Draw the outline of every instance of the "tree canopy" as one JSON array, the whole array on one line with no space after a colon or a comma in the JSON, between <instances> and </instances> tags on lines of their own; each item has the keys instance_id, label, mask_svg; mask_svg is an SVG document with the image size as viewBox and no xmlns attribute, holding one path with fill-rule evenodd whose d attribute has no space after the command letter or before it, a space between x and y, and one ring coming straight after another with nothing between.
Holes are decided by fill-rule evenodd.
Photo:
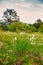
<instances>
[{"instance_id":1,"label":"tree canopy","mask_svg":"<svg viewBox=\"0 0 43 65\"><path fill-rule=\"evenodd\" d=\"M16 11L13 9L6 9L3 14L3 17L4 21L11 22L16 20L19 21L19 16L18 16Z\"/></svg>"}]
</instances>

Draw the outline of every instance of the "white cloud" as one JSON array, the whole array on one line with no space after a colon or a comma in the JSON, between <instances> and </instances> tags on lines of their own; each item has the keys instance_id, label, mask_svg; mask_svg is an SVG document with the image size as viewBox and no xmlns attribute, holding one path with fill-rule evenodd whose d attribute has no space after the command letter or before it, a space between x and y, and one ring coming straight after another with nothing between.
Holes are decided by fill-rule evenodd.
<instances>
[{"instance_id":1,"label":"white cloud","mask_svg":"<svg viewBox=\"0 0 43 65\"><path fill-rule=\"evenodd\" d=\"M24 2L24 0L21 0L21 2Z\"/></svg>"},{"instance_id":2,"label":"white cloud","mask_svg":"<svg viewBox=\"0 0 43 65\"><path fill-rule=\"evenodd\" d=\"M7 1L6 3L6 1L1 4L3 5L0 5L0 19L3 14L3 11L7 8L14 8L17 12L20 17L20 19L22 22L31 23L29 22L33 23L36 19L41 18L43 21L43 4L38 5L40 4L35 5L35 4L28 2L30 3L23 2L25 0L21 0L22 2L18 2L20 3L16 2L15 3L9 2ZM13 0L11 0L11 1L12 1Z\"/></svg>"}]
</instances>

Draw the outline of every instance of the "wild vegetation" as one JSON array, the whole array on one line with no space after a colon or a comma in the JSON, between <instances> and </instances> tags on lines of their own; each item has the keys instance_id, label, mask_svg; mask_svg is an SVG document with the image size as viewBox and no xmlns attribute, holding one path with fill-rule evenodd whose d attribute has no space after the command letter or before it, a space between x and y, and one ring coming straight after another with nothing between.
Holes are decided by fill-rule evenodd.
<instances>
[{"instance_id":1,"label":"wild vegetation","mask_svg":"<svg viewBox=\"0 0 43 65\"><path fill-rule=\"evenodd\" d=\"M41 33L39 34L38 32L37 34L35 33L31 34L33 33L29 33L21 32L20 33L14 32L16 33L12 32L2 32L1 30L0 35L0 65L43 65L43 34ZM33 37L33 38L32 39L32 37Z\"/></svg>"},{"instance_id":2,"label":"wild vegetation","mask_svg":"<svg viewBox=\"0 0 43 65\"><path fill-rule=\"evenodd\" d=\"M0 23L0 65L43 65L43 21L39 19L34 23L32 24L28 24L20 22L19 18L15 18L18 17L16 11L15 11L11 9L9 10L8 8L4 13L4 17L5 19L4 20L5 22Z\"/></svg>"},{"instance_id":3,"label":"wild vegetation","mask_svg":"<svg viewBox=\"0 0 43 65\"><path fill-rule=\"evenodd\" d=\"M6 31L19 32L23 31L27 32L31 32L29 33L34 32L42 32L43 34L43 23L39 18L35 23L31 24L22 23L22 22L15 20L16 21L11 21L13 22L7 25L4 23L0 26L0 30Z\"/></svg>"},{"instance_id":4,"label":"wild vegetation","mask_svg":"<svg viewBox=\"0 0 43 65\"><path fill-rule=\"evenodd\" d=\"M6 9L3 14L3 21L5 22L0 22L0 30L6 31L19 32L23 31L28 32L42 32L43 34L43 21L41 19L37 19L35 23L31 24L28 24L20 22L19 16L18 16L16 11L13 9Z\"/></svg>"}]
</instances>

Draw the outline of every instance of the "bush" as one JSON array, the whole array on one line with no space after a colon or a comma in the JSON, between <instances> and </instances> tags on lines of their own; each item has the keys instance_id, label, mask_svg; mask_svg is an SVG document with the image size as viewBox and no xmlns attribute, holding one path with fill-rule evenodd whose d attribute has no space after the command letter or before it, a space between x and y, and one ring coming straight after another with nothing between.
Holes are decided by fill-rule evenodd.
<instances>
[{"instance_id":1,"label":"bush","mask_svg":"<svg viewBox=\"0 0 43 65\"><path fill-rule=\"evenodd\" d=\"M8 29L7 25L2 25L0 28L2 29L0 30L7 31Z\"/></svg>"},{"instance_id":2,"label":"bush","mask_svg":"<svg viewBox=\"0 0 43 65\"><path fill-rule=\"evenodd\" d=\"M8 25L8 30L11 31L26 31L26 27L24 23L18 22L13 22L12 24Z\"/></svg>"},{"instance_id":3,"label":"bush","mask_svg":"<svg viewBox=\"0 0 43 65\"><path fill-rule=\"evenodd\" d=\"M8 24L3 23L0 28L0 30L8 31L15 32L13 31L18 32L24 31L27 32L39 32L37 31L42 32L43 32L43 23L39 20L33 24L26 24L19 21L15 21L17 20L13 21L12 23Z\"/></svg>"},{"instance_id":4,"label":"bush","mask_svg":"<svg viewBox=\"0 0 43 65\"><path fill-rule=\"evenodd\" d=\"M15 28L11 25L6 26L8 27L8 30L13 32L17 30L15 29L13 29Z\"/></svg>"},{"instance_id":5,"label":"bush","mask_svg":"<svg viewBox=\"0 0 43 65\"><path fill-rule=\"evenodd\" d=\"M39 29L39 32L43 32L43 24L42 24Z\"/></svg>"},{"instance_id":6,"label":"bush","mask_svg":"<svg viewBox=\"0 0 43 65\"><path fill-rule=\"evenodd\" d=\"M37 32L37 29L32 25L28 25L28 27L27 31L30 32Z\"/></svg>"}]
</instances>

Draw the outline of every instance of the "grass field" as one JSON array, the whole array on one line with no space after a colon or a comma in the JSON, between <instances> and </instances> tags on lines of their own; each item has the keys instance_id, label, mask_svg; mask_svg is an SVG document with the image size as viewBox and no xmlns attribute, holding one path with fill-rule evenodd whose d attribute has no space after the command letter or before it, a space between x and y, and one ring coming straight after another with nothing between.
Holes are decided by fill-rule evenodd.
<instances>
[{"instance_id":1,"label":"grass field","mask_svg":"<svg viewBox=\"0 0 43 65\"><path fill-rule=\"evenodd\" d=\"M0 31L0 65L43 65L43 34L41 33L28 33L22 32L18 33L14 32L6 32Z\"/></svg>"}]
</instances>

